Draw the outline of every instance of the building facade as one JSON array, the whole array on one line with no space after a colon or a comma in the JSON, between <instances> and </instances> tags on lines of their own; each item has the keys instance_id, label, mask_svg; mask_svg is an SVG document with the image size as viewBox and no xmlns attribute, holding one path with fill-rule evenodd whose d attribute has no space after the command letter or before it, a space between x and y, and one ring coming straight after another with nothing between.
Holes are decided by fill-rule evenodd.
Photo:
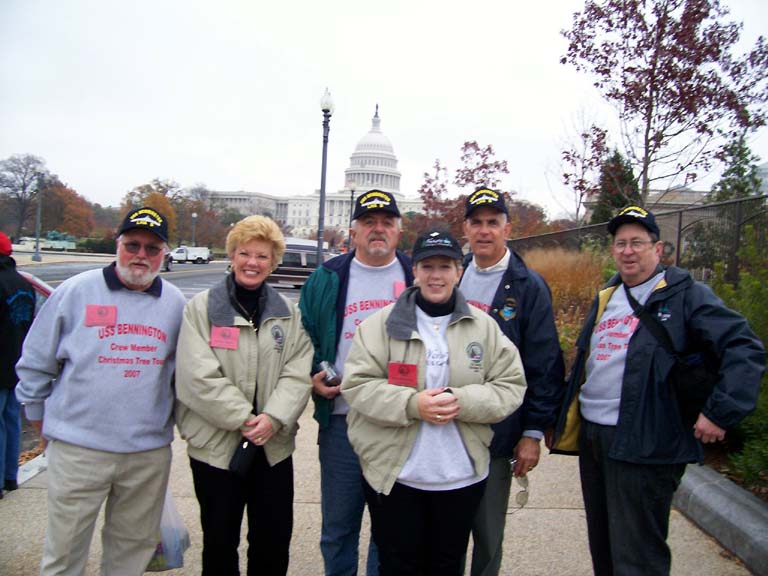
<instances>
[{"instance_id":1,"label":"building facade","mask_svg":"<svg viewBox=\"0 0 768 576\"><path fill-rule=\"evenodd\" d=\"M397 167L398 161L391 142L382 131L377 104L370 129L358 142L350 158L350 164L345 170L345 187L337 191L326 191L324 226L326 230L334 229L346 231L350 225L355 196L371 189L380 189L394 196L402 213L423 211L423 202L418 198L405 198L400 191L401 174ZM220 207L235 209L245 215L254 214L264 214L291 228L293 236L306 238L317 231L318 223L320 191L316 190L310 194L287 198L266 193L241 191L235 192L211 191L211 199Z\"/></svg>"}]
</instances>

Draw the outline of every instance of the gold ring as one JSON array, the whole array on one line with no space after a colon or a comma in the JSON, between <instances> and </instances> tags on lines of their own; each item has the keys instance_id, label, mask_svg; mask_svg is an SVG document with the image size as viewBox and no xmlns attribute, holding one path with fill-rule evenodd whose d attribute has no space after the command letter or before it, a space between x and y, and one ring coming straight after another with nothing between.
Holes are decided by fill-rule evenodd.
<instances>
[{"instance_id":1,"label":"gold ring","mask_svg":"<svg viewBox=\"0 0 768 576\"><path fill-rule=\"evenodd\" d=\"M256 443L257 441L257 443L262 441L262 438L258 437L260 438L256 438L255 441Z\"/></svg>"},{"instance_id":2,"label":"gold ring","mask_svg":"<svg viewBox=\"0 0 768 576\"><path fill-rule=\"evenodd\" d=\"M443 419L442 418L442 417L439 413L437 416L436 414L436 419L439 420Z\"/></svg>"}]
</instances>

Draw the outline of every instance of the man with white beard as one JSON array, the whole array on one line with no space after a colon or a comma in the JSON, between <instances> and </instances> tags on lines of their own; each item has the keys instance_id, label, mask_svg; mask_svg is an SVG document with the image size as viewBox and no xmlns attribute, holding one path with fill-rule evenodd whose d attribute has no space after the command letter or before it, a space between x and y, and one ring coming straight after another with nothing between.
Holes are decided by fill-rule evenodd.
<instances>
[{"instance_id":1,"label":"man with white beard","mask_svg":"<svg viewBox=\"0 0 768 576\"><path fill-rule=\"evenodd\" d=\"M175 350L185 299L178 288L157 277L168 247L168 225L165 217L151 207L130 211L118 229L116 261L103 269L86 271L63 282L41 308L28 334L17 368L19 382L15 392L29 419L48 440L48 521L41 574L84 574L92 535L100 508L106 499L103 533L102 574L142 575L155 550L171 460L173 390L170 382L175 366Z\"/></svg>"}]
</instances>

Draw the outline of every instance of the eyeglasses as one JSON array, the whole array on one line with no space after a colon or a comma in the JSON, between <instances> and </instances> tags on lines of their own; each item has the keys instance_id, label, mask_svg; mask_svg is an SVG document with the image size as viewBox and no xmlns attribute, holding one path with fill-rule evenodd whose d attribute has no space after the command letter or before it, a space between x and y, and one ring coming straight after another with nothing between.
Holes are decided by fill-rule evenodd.
<instances>
[{"instance_id":1,"label":"eyeglasses","mask_svg":"<svg viewBox=\"0 0 768 576\"><path fill-rule=\"evenodd\" d=\"M624 252L628 245L633 252L637 252L641 251L648 245L656 244L653 240L644 240L634 239L629 242L623 241L617 241L612 245L613 249L617 252Z\"/></svg>"},{"instance_id":2,"label":"eyeglasses","mask_svg":"<svg viewBox=\"0 0 768 576\"><path fill-rule=\"evenodd\" d=\"M515 496L515 502L521 509L527 504L529 496L529 480L526 474L521 476L514 476L516 482L521 489ZM513 469L516 462L516 459L509 460L511 470L514 475Z\"/></svg>"},{"instance_id":3,"label":"eyeglasses","mask_svg":"<svg viewBox=\"0 0 768 576\"><path fill-rule=\"evenodd\" d=\"M161 253L164 248L160 246L149 244L143 244L134 240L129 242L121 242L122 246L126 249L126 251L132 254L138 254L143 246L145 252L148 257L154 257Z\"/></svg>"}]
</instances>

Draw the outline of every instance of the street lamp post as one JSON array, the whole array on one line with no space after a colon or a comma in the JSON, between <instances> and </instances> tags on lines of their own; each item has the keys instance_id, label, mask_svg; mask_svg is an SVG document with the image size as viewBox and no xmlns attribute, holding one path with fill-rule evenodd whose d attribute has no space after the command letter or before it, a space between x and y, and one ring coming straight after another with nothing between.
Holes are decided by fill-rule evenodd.
<instances>
[{"instance_id":1,"label":"street lamp post","mask_svg":"<svg viewBox=\"0 0 768 576\"><path fill-rule=\"evenodd\" d=\"M323 118L323 140L322 155L321 176L320 199L317 239L317 264L319 268L323 261L323 244L324 228L325 206L325 195L328 139L330 118L334 110L334 104L330 93L326 87L325 92L320 101Z\"/></svg>"},{"instance_id":2,"label":"street lamp post","mask_svg":"<svg viewBox=\"0 0 768 576\"><path fill-rule=\"evenodd\" d=\"M355 190L353 185L350 188L350 202L349 223L347 237L347 252L351 251L351 233L352 223L354 208L354 194Z\"/></svg>"},{"instance_id":3,"label":"street lamp post","mask_svg":"<svg viewBox=\"0 0 768 576\"><path fill-rule=\"evenodd\" d=\"M38 189L37 192L36 226L36 234L35 249L31 259L36 262L41 262L42 258L40 252L41 218L41 215L43 195L43 186L41 182L42 177L38 175L37 184Z\"/></svg>"},{"instance_id":4,"label":"street lamp post","mask_svg":"<svg viewBox=\"0 0 768 576\"><path fill-rule=\"evenodd\" d=\"M196 246L195 234L196 230L196 222L198 215L195 211L191 214L192 222L192 234L191 232L192 240L192 247Z\"/></svg>"}]
</instances>

